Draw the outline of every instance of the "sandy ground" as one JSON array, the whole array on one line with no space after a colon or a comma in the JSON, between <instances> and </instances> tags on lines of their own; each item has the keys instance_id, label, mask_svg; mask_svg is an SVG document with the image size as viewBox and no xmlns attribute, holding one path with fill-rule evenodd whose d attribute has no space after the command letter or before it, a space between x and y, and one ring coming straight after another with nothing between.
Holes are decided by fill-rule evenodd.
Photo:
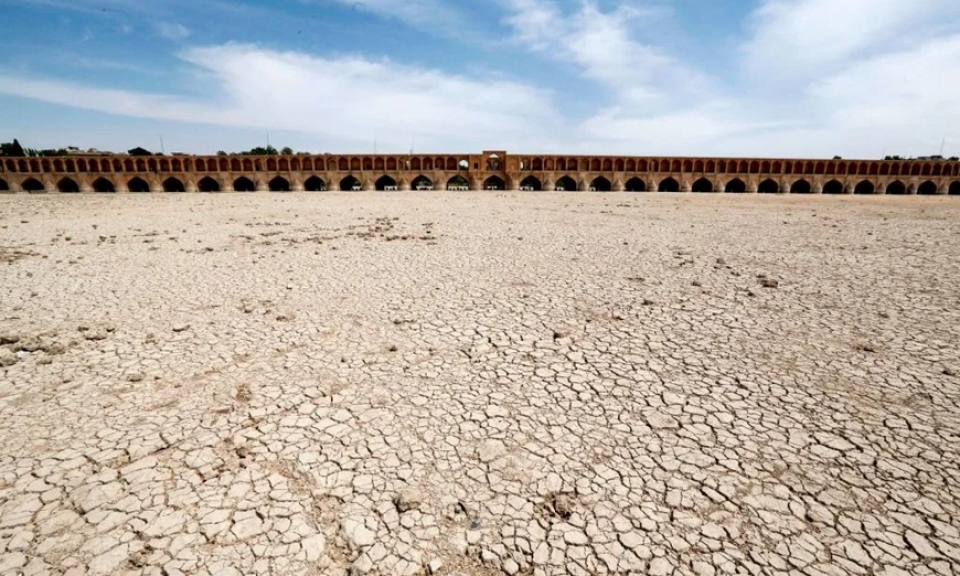
<instances>
[{"instance_id":1,"label":"sandy ground","mask_svg":"<svg viewBox=\"0 0 960 576\"><path fill-rule=\"evenodd\" d=\"M960 574L960 198L930 198L412 192L224 195L0 196L0 574L398 574L730 574Z\"/></svg>"}]
</instances>

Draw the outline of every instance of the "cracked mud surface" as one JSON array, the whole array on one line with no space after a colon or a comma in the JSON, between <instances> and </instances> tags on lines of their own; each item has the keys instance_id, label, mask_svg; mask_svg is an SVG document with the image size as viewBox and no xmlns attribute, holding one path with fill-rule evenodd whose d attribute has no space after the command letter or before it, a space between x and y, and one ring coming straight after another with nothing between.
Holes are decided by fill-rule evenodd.
<instances>
[{"instance_id":1,"label":"cracked mud surface","mask_svg":"<svg viewBox=\"0 0 960 576\"><path fill-rule=\"evenodd\" d=\"M960 570L960 203L952 198L777 198L608 194L352 194L8 197L0 206L0 574L134 575L225 574L645 574L950 575Z\"/></svg>"}]
</instances>

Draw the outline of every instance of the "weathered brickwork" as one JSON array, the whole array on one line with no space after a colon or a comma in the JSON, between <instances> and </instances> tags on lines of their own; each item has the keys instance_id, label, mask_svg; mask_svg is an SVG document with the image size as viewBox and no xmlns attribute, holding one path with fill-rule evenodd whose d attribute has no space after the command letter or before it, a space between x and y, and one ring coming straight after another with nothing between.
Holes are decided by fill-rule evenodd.
<instances>
[{"instance_id":1,"label":"weathered brickwork","mask_svg":"<svg viewBox=\"0 0 960 576\"><path fill-rule=\"evenodd\" d=\"M513 190L620 191L867 194L960 194L960 162L937 160L819 160L509 155L503 150L469 155L345 155L241 156L80 156L60 158L7 158L0 162L0 190L16 192L187 192L367 190Z\"/></svg>"}]
</instances>

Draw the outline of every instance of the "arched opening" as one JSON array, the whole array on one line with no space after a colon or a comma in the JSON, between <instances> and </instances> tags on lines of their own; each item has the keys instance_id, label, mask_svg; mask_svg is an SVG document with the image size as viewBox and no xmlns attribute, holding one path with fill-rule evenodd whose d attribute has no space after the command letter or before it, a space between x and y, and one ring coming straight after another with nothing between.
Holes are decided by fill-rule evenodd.
<instances>
[{"instance_id":1,"label":"arched opening","mask_svg":"<svg viewBox=\"0 0 960 576\"><path fill-rule=\"evenodd\" d=\"M115 188L114 184L110 181L104 178L99 178L93 182L92 187L95 192L110 193L115 192Z\"/></svg>"},{"instance_id":2,"label":"arched opening","mask_svg":"<svg viewBox=\"0 0 960 576\"><path fill-rule=\"evenodd\" d=\"M460 175L456 175L447 181L447 189L453 191L465 191L469 190L469 183L466 178Z\"/></svg>"},{"instance_id":3,"label":"arched opening","mask_svg":"<svg viewBox=\"0 0 960 576\"><path fill-rule=\"evenodd\" d=\"M683 162L683 166L682 171L686 173L688 173L692 172L692 168L693 168L692 164L690 160L684 160Z\"/></svg>"},{"instance_id":4,"label":"arched opening","mask_svg":"<svg viewBox=\"0 0 960 576\"><path fill-rule=\"evenodd\" d=\"M347 171L349 168L348 164L348 160L345 158L340 158L338 161L338 168L336 168L340 171Z\"/></svg>"},{"instance_id":5,"label":"arched opening","mask_svg":"<svg viewBox=\"0 0 960 576\"><path fill-rule=\"evenodd\" d=\"M6 180L0 179L0 191L8 191L10 190L9 185Z\"/></svg>"},{"instance_id":6,"label":"arched opening","mask_svg":"<svg viewBox=\"0 0 960 576\"><path fill-rule=\"evenodd\" d=\"M268 186L270 191L281 192L290 192L290 185L289 181L285 178L281 176L276 176L268 182Z\"/></svg>"},{"instance_id":7,"label":"arched opening","mask_svg":"<svg viewBox=\"0 0 960 576\"><path fill-rule=\"evenodd\" d=\"M434 185L431 179L423 175L420 175L415 178L411 184L411 189L419 191L428 191L434 189Z\"/></svg>"},{"instance_id":8,"label":"arched opening","mask_svg":"<svg viewBox=\"0 0 960 576\"><path fill-rule=\"evenodd\" d=\"M725 187L725 192L730 193L746 193L746 186L745 182L738 178L734 178L734 179L728 182Z\"/></svg>"},{"instance_id":9,"label":"arched opening","mask_svg":"<svg viewBox=\"0 0 960 576\"><path fill-rule=\"evenodd\" d=\"M361 190L361 184L359 180L355 177L353 175L349 175L340 181L339 185L341 191L357 191Z\"/></svg>"},{"instance_id":10,"label":"arched opening","mask_svg":"<svg viewBox=\"0 0 960 576\"><path fill-rule=\"evenodd\" d=\"M37 192L44 191L45 189L44 185L39 181L33 178L29 178L21 184L21 188L25 191L30 192Z\"/></svg>"},{"instance_id":11,"label":"arched opening","mask_svg":"<svg viewBox=\"0 0 960 576\"><path fill-rule=\"evenodd\" d=\"M692 189L693 192L713 192L713 185L710 181L705 178L702 178L694 182Z\"/></svg>"},{"instance_id":12,"label":"arched opening","mask_svg":"<svg viewBox=\"0 0 960 576\"><path fill-rule=\"evenodd\" d=\"M660 182L658 188L658 192L679 192L680 188L679 182L675 178L669 177Z\"/></svg>"},{"instance_id":13,"label":"arched opening","mask_svg":"<svg viewBox=\"0 0 960 576\"><path fill-rule=\"evenodd\" d=\"M776 181L770 179L766 179L760 183L758 189L758 193L779 193L779 186Z\"/></svg>"},{"instance_id":14,"label":"arched opening","mask_svg":"<svg viewBox=\"0 0 960 576\"><path fill-rule=\"evenodd\" d=\"M577 191L577 186L575 181L569 176L565 175L556 181L555 186L555 191L569 191L567 192Z\"/></svg>"},{"instance_id":15,"label":"arched opening","mask_svg":"<svg viewBox=\"0 0 960 576\"><path fill-rule=\"evenodd\" d=\"M176 178L170 177L163 181L162 185L165 192L184 192L185 188L183 182Z\"/></svg>"},{"instance_id":16,"label":"arched opening","mask_svg":"<svg viewBox=\"0 0 960 576\"><path fill-rule=\"evenodd\" d=\"M600 176L593 180L590 185L590 190L593 191L604 192L608 192L612 190L612 186L609 180L602 176Z\"/></svg>"},{"instance_id":17,"label":"arched opening","mask_svg":"<svg viewBox=\"0 0 960 576\"><path fill-rule=\"evenodd\" d=\"M149 192L150 188L149 184L143 179L138 177L135 177L129 181L127 187L130 192Z\"/></svg>"},{"instance_id":18,"label":"arched opening","mask_svg":"<svg viewBox=\"0 0 960 576\"><path fill-rule=\"evenodd\" d=\"M484 181L483 186L484 190L505 190L505 182L498 176L492 176Z\"/></svg>"},{"instance_id":19,"label":"arched opening","mask_svg":"<svg viewBox=\"0 0 960 576\"><path fill-rule=\"evenodd\" d=\"M590 170L595 172L601 170L601 167L600 160L595 158L590 161Z\"/></svg>"},{"instance_id":20,"label":"arched opening","mask_svg":"<svg viewBox=\"0 0 960 576\"><path fill-rule=\"evenodd\" d=\"M875 190L874 184L870 181L864 180L859 183L855 188L854 193L866 195L867 194L874 194Z\"/></svg>"},{"instance_id":21,"label":"arched opening","mask_svg":"<svg viewBox=\"0 0 960 576\"><path fill-rule=\"evenodd\" d=\"M843 194L843 184L837 180L832 180L823 185L823 194Z\"/></svg>"},{"instance_id":22,"label":"arched opening","mask_svg":"<svg viewBox=\"0 0 960 576\"><path fill-rule=\"evenodd\" d=\"M254 182L245 176L241 176L234 181L233 185L235 192L252 192L256 190Z\"/></svg>"},{"instance_id":23,"label":"arched opening","mask_svg":"<svg viewBox=\"0 0 960 576\"><path fill-rule=\"evenodd\" d=\"M208 176L201 179L198 183L198 190L201 192L220 192L221 190L220 186L218 182L212 178Z\"/></svg>"},{"instance_id":24,"label":"arched opening","mask_svg":"<svg viewBox=\"0 0 960 576\"><path fill-rule=\"evenodd\" d=\"M422 169L421 167L422 165L420 157L412 157L408 163L408 169L414 171L418 171Z\"/></svg>"},{"instance_id":25,"label":"arched opening","mask_svg":"<svg viewBox=\"0 0 960 576\"><path fill-rule=\"evenodd\" d=\"M393 191L397 190L397 184L396 180L391 177L387 175L382 175L375 183L375 189L379 191Z\"/></svg>"},{"instance_id":26,"label":"arched opening","mask_svg":"<svg viewBox=\"0 0 960 576\"><path fill-rule=\"evenodd\" d=\"M792 194L811 194L811 185L807 180L802 179L795 182L791 185L790 192Z\"/></svg>"},{"instance_id":27,"label":"arched opening","mask_svg":"<svg viewBox=\"0 0 960 576\"><path fill-rule=\"evenodd\" d=\"M382 158L378 158L375 166L372 159L368 157L363 159L363 171L371 171L375 169L381 171L384 169L384 163Z\"/></svg>"},{"instance_id":28,"label":"arched opening","mask_svg":"<svg viewBox=\"0 0 960 576\"><path fill-rule=\"evenodd\" d=\"M205 160L201 159L197 159L196 162L196 171L201 172L205 172L206 170L206 164Z\"/></svg>"},{"instance_id":29,"label":"arched opening","mask_svg":"<svg viewBox=\"0 0 960 576\"><path fill-rule=\"evenodd\" d=\"M62 192L71 193L76 193L80 191L78 183L74 180L70 178L63 178L57 183L57 187L58 191Z\"/></svg>"},{"instance_id":30,"label":"arched opening","mask_svg":"<svg viewBox=\"0 0 960 576\"><path fill-rule=\"evenodd\" d=\"M948 191L949 195L960 195L960 182L953 182L950 186Z\"/></svg>"},{"instance_id":31,"label":"arched opening","mask_svg":"<svg viewBox=\"0 0 960 576\"><path fill-rule=\"evenodd\" d=\"M933 195L937 194L937 187L935 183L931 181L925 181L918 187L917 192L920 195Z\"/></svg>"},{"instance_id":32,"label":"arched opening","mask_svg":"<svg viewBox=\"0 0 960 576\"><path fill-rule=\"evenodd\" d=\"M326 183L320 178L316 176L312 176L304 182L304 190L314 192L319 191L326 191Z\"/></svg>"},{"instance_id":33,"label":"arched opening","mask_svg":"<svg viewBox=\"0 0 960 576\"><path fill-rule=\"evenodd\" d=\"M356 172L362 171L361 170L361 162L359 158L351 158L350 161L350 170Z\"/></svg>"},{"instance_id":34,"label":"arched opening","mask_svg":"<svg viewBox=\"0 0 960 576\"><path fill-rule=\"evenodd\" d=\"M541 158L534 158L531 164L531 166L532 170L537 171L542 171L543 169L543 159Z\"/></svg>"},{"instance_id":35,"label":"arched opening","mask_svg":"<svg viewBox=\"0 0 960 576\"><path fill-rule=\"evenodd\" d=\"M646 191L646 184L642 179L634 177L628 180L625 185L625 191L630 192L642 192Z\"/></svg>"},{"instance_id":36,"label":"arched opening","mask_svg":"<svg viewBox=\"0 0 960 576\"><path fill-rule=\"evenodd\" d=\"M903 182L898 180L893 182L892 182L887 186L886 191L886 195L902 195L906 194L906 187Z\"/></svg>"},{"instance_id":37,"label":"arched opening","mask_svg":"<svg viewBox=\"0 0 960 576\"><path fill-rule=\"evenodd\" d=\"M520 190L525 191L542 191L543 188L542 183L539 179L533 176L529 176L521 181L520 186Z\"/></svg>"}]
</instances>

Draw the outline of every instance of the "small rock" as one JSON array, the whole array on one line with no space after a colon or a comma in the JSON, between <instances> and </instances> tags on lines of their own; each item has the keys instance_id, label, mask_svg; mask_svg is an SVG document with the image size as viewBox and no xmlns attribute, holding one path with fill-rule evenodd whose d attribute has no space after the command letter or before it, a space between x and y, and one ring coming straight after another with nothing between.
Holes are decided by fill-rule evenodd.
<instances>
[{"instance_id":1,"label":"small rock","mask_svg":"<svg viewBox=\"0 0 960 576\"><path fill-rule=\"evenodd\" d=\"M767 278L762 278L761 283L762 287L767 288L773 289L778 288L779 284L778 280Z\"/></svg>"},{"instance_id":2,"label":"small rock","mask_svg":"<svg viewBox=\"0 0 960 576\"><path fill-rule=\"evenodd\" d=\"M442 567L444 563L439 559L433 559L428 565L428 569L430 574L437 574Z\"/></svg>"},{"instance_id":3,"label":"small rock","mask_svg":"<svg viewBox=\"0 0 960 576\"><path fill-rule=\"evenodd\" d=\"M188 330L191 326L188 324L178 324L173 326L173 331L178 333L181 332Z\"/></svg>"},{"instance_id":4,"label":"small rock","mask_svg":"<svg viewBox=\"0 0 960 576\"><path fill-rule=\"evenodd\" d=\"M0 367L6 367L11 366L17 363L19 359L16 354L5 348L0 348Z\"/></svg>"},{"instance_id":5,"label":"small rock","mask_svg":"<svg viewBox=\"0 0 960 576\"><path fill-rule=\"evenodd\" d=\"M397 510L401 514L411 510L416 510L423 501L423 495L417 490L410 488L401 491L393 497L393 502Z\"/></svg>"},{"instance_id":6,"label":"small rock","mask_svg":"<svg viewBox=\"0 0 960 576\"><path fill-rule=\"evenodd\" d=\"M97 329L95 330L89 330L83 333L86 340L95 341L106 340L107 336L106 332L102 330Z\"/></svg>"},{"instance_id":7,"label":"small rock","mask_svg":"<svg viewBox=\"0 0 960 576\"><path fill-rule=\"evenodd\" d=\"M700 281L696 280L693 281L692 281L691 285L695 287L701 287L702 285L702 284Z\"/></svg>"},{"instance_id":8,"label":"small rock","mask_svg":"<svg viewBox=\"0 0 960 576\"><path fill-rule=\"evenodd\" d=\"M127 381L130 382L139 382L143 380L143 376L142 374L138 372L133 372L135 373L129 373L126 377Z\"/></svg>"},{"instance_id":9,"label":"small rock","mask_svg":"<svg viewBox=\"0 0 960 576\"><path fill-rule=\"evenodd\" d=\"M0 333L0 345L7 344L13 344L18 342L20 338L18 334L12 333Z\"/></svg>"}]
</instances>

